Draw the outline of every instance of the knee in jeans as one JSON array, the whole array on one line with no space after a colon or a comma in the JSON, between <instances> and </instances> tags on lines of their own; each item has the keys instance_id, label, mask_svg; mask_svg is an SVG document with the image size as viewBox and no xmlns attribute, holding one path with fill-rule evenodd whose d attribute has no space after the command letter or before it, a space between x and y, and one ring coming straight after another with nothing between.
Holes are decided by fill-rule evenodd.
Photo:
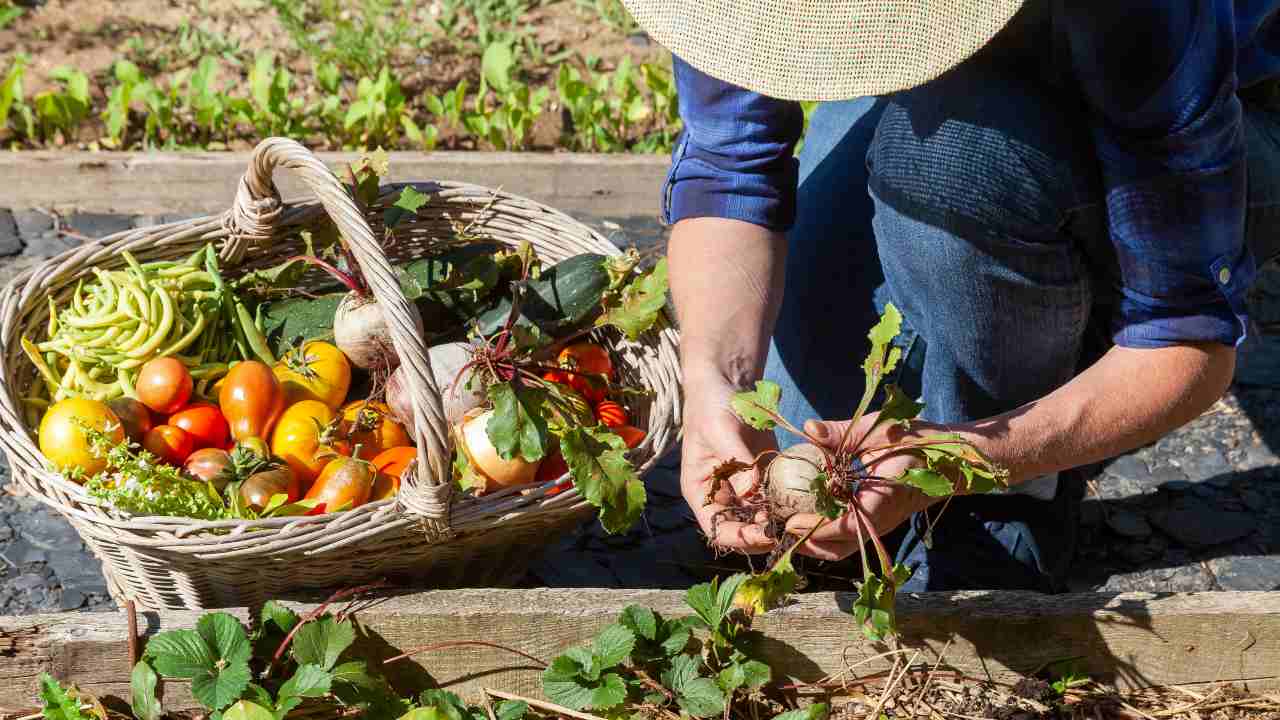
<instances>
[{"instance_id":1,"label":"knee in jeans","mask_svg":"<svg viewBox=\"0 0 1280 720\"><path fill-rule=\"evenodd\" d=\"M1065 108L1045 89L1011 76L1007 71L964 66L926 85L890 97L868 153L871 189L880 200L906 215L974 239L984 236L1034 242L1053 242L1070 209L1088 197L1084 187L1090 180L1090 144L1082 124L1069 119L1079 115Z\"/></svg>"}]
</instances>

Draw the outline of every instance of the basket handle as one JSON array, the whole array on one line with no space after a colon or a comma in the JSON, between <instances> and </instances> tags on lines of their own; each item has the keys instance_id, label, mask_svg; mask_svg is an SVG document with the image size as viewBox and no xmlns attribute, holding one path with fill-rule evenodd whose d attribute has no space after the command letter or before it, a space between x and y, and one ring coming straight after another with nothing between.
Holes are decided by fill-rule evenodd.
<instances>
[{"instance_id":1,"label":"basket handle","mask_svg":"<svg viewBox=\"0 0 1280 720\"><path fill-rule=\"evenodd\" d=\"M232 246L223 250L242 255L246 236L255 241L270 236L270 225L280 217L279 194L271 178L275 169L283 167L294 171L312 191L349 244L376 301L386 318L394 348L405 371L414 413L414 439L419 451L413 477L408 469L402 482L416 485L410 505L401 504L408 510L430 520L447 521L451 486L447 423L426 351L422 321L417 309L405 298L394 271L365 218L346 189L333 174L311 151L292 139L274 137L263 140L255 148L248 168L241 180L228 222L240 231L232 233Z\"/></svg>"}]
</instances>

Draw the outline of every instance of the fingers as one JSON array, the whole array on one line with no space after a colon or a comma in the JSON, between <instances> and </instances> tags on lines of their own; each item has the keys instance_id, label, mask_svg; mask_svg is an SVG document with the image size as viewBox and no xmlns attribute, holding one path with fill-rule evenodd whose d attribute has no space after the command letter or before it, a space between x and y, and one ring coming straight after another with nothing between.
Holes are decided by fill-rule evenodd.
<instances>
[{"instance_id":1,"label":"fingers","mask_svg":"<svg viewBox=\"0 0 1280 720\"><path fill-rule=\"evenodd\" d=\"M857 521L853 513L847 513L834 520L830 520L820 515L801 513L790 517L786 524L786 532L796 536L802 536L812 528L819 526L809 537L813 541L824 543L840 542L857 546Z\"/></svg>"},{"instance_id":2,"label":"fingers","mask_svg":"<svg viewBox=\"0 0 1280 720\"><path fill-rule=\"evenodd\" d=\"M757 512L750 522L733 519L725 505L714 503L700 508L696 514L704 533L716 546L751 554L769 553L776 545L776 541L768 536L765 524L767 518Z\"/></svg>"}]
</instances>

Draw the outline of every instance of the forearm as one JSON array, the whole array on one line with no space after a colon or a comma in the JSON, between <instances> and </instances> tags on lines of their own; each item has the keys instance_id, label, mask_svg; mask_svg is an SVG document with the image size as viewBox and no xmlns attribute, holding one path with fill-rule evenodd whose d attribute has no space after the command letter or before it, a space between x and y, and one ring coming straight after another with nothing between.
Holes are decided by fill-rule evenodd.
<instances>
[{"instance_id":1,"label":"forearm","mask_svg":"<svg viewBox=\"0 0 1280 720\"><path fill-rule=\"evenodd\" d=\"M1151 349L1112 348L1103 358L1067 384L1047 396L1003 415L967 425L961 431L997 462L1009 468L1013 485L1039 476L1107 459L1149 443L1198 416L1224 394L1234 374L1235 349L1219 344Z\"/></svg>"},{"instance_id":2,"label":"forearm","mask_svg":"<svg viewBox=\"0 0 1280 720\"><path fill-rule=\"evenodd\" d=\"M783 235L746 222L719 218L695 218L680 221L674 226L668 250L670 284L681 333L681 358L687 381L696 382L706 377L743 385L761 377L769 342L781 303L786 245Z\"/></svg>"}]
</instances>

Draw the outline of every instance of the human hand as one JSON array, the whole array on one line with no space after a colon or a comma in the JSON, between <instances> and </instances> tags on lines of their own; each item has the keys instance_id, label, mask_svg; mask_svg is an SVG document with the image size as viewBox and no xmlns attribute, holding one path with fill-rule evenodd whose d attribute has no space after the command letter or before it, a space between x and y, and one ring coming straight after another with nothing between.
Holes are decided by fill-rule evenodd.
<instances>
[{"instance_id":1,"label":"human hand","mask_svg":"<svg viewBox=\"0 0 1280 720\"><path fill-rule=\"evenodd\" d=\"M912 487L890 481L894 480L911 468L925 466L924 460L914 453L880 451L864 454L861 459L869 474L886 479L882 481L864 482L855 496L871 526L870 530L882 537L910 518L914 513L925 509L937 501ZM833 521L816 514L798 513L787 520L786 531L791 535L802 536L817 525L821 524L796 551L802 554L824 560L841 560L861 550L860 538L869 541L866 527L860 534L856 514L848 511ZM913 421L909 430L897 424L885 424L873 429L860 446L874 448L902 442L906 438L944 431L941 427L920 421ZM840 444L849 425L849 421L827 422L809 420L803 429L814 441L834 451ZM852 430L851 436L856 443L874 424L879 413L870 413L862 418Z\"/></svg>"},{"instance_id":2,"label":"human hand","mask_svg":"<svg viewBox=\"0 0 1280 720\"><path fill-rule=\"evenodd\" d=\"M694 512L703 532L714 546L755 554L769 552L777 543L766 532L767 515L753 512L746 498L758 485L758 472L754 468L737 473L721 485L707 504L712 471L730 458L750 465L761 452L777 448L773 433L754 430L740 421L731 409L731 400L737 389L724 380L710 377L703 380L686 380L686 395L681 473L681 487L684 498Z\"/></svg>"}]
</instances>

